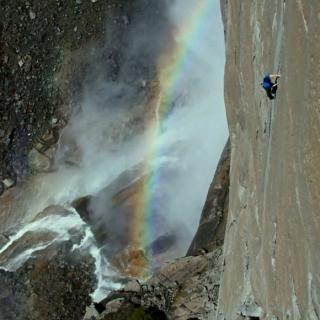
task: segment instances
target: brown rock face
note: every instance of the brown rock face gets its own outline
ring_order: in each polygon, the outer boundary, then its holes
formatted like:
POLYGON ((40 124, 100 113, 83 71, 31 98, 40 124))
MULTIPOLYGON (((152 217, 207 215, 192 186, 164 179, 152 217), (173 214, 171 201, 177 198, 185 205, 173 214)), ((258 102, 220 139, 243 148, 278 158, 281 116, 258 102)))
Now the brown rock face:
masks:
POLYGON ((230 141, 228 140, 219 161, 214 178, 210 186, 205 204, 202 213, 198 229, 188 250, 187 255, 198 255, 200 250, 210 251, 222 245, 224 237, 228 208, 229 181, 230 159, 230 141))
POLYGON ((220 290, 218 319, 236 320, 240 315, 259 319, 320 319, 320 282, 319 278, 320 262, 320 213, 319 128, 320 92, 319 84, 320 74, 320 2, 307 0, 291 1, 226 1, 221 1, 224 19, 226 43, 225 95, 231 142, 230 201, 224 248, 225 270, 220 290), (265 72, 282 74, 276 99, 272 101, 268 99, 259 84, 265 72))

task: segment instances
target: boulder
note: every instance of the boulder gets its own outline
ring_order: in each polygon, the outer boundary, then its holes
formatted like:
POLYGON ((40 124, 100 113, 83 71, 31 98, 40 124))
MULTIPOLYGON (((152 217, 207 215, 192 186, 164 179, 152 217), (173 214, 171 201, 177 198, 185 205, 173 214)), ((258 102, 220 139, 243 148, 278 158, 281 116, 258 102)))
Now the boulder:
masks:
POLYGON ((204 207, 201 216, 198 228, 186 255, 194 255, 201 254, 201 251, 211 251, 223 244, 228 211, 229 180, 230 162, 231 153, 230 140, 228 140, 221 155, 213 180, 210 186, 204 207))

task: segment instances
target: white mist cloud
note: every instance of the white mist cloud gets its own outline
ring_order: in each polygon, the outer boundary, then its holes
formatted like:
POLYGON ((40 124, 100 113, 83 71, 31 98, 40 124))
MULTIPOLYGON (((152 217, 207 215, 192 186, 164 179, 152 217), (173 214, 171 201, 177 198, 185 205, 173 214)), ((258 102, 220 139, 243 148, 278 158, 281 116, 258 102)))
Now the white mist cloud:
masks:
MULTIPOLYGON (((166 195, 166 207, 168 211, 163 213, 174 230, 180 230, 184 228, 184 238, 180 243, 183 250, 189 245, 197 227, 199 219, 209 186, 212 180, 217 163, 228 136, 228 132, 224 106, 223 89, 224 59, 224 45, 223 30, 218 1, 206 0, 208 11, 197 23, 201 25, 196 37, 191 43, 187 43, 188 51, 185 60, 185 64, 181 70, 180 81, 174 91, 176 104, 175 108, 166 125, 166 131, 161 138, 164 157, 170 156, 174 159, 173 164, 175 174, 165 178, 163 182, 166 195)), ((177 28, 185 25, 191 11, 199 4, 199 0, 176 0, 171 11, 171 16, 177 28)))
MULTIPOLYGON (((143 142, 139 144, 132 140, 126 145, 121 144, 122 151, 116 156, 120 159, 126 154, 130 155, 133 149, 137 152, 134 160, 143 159, 149 148, 156 148, 155 158, 151 159, 152 163, 147 167, 156 168, 157 172, 153 172, 152 197, 151 211, 149 221, 142 221, 149 234, 149 241, 154 241, 158 237, 167 233, 175 233, 178 240, 176 244, 176 254, 183 254, 190 243, 197 227, 204 202, 219 158, 228 136, 227 124, 225 116, 223 92, 224 57, 224 44, 223 31, 218 2, 213 0, 205 0, 208 11, 201 18, 195 26, 198 31, 192 41, 180 44, 187 47, 183 65, 178 69, 179 79, 173 88, 172 101, 174 105, 173 111, 163 126, 163 133, 151 142, 147 133, 140 138, 143 142)), ((131 221, 125 212, 117 215, 118 222, 113 215, 108 216, 108 201, 111 197, 104 192, 92 201, 91 208, 98 222, 102 223, 114 233, 119 233, 119 239, 126 230, 126 225, 131 221)), ((188 24, 189 14, 199 4, 198 0, 175 0, 170 11, 171 23, 178 29, 188 24)), ((90 148, 86 136, 83 144, 84 149, 90 148)), ((96 136, 95 129, 100 133, 104 131, 97 126, 93 130, 93 137, 96 136)), ((103 153, 104 163, 112 156, 103 153)), ((129 170, 134 163, 129 161, 125 170, 129 170)), ((104 117, 98 113, 93 123, 104 117)), ((77 125, 81 131, 84 126, 79 120, 77 125)), ((125 116, 121 110, 118 121, 125 116)), ((96 158, 98 152, 88 152, 96 158)), ((105 175, 109 171, 106 167, 105 175)), ((112 242, 111 246, 118 246, 112 242)), ((106 148, 107 154, 110 149, 106 148)))

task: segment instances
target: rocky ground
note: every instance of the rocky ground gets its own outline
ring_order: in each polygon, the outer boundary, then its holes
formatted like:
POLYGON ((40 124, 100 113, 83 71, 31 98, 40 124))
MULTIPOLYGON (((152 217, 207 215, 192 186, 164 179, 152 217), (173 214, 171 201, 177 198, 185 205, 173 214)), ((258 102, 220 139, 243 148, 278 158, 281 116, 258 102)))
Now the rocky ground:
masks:
MULTIPOLYGON (((127 1, 88 1, 32 1, 17 0, 8 2, 1 0, 0 27, 1 34, 0 43, 0 102, 1 106, 0 115, 0 194, 7 188, 12 186, 33 169, 29 167, 28 152, 35 147, 37 152, 44 154, 50 146, 56 143, 59 137, 59 132, 65 125, 83 83, 83 79, 87 71, 88 65, 86 48, 93 43, 96 48, 100 48, 105 44, 106 24, 116 25, 120 35, 122 29, 127 27, 130 22, 126 12, 132 8, 127 5, 125 11, 123 5, 127 1)), ((116 71, 119 62, 116 56, 110 56, 111 61, 110 66, 116 71)))
POLYGON ((52 320, 73 319, 81 319, 85 312, 87 305, 91 303, 90 293, 92 293, 96 285, 96 280, 94 274, 94 262, 92 257, 80 254, 78 251, 71 252, 72 243, 66 243, 62 246, 51 248, 37 258, 31 259, 15 272, 0 270, 0 320, 38 320, 48 319, 52 320))
MULTIPOLYGON (((1 32, 0 45, 0 83, 1 87, 0 96, 1 109, 0 114, 0 191, 22 179, 28 168, 28 152, 39 141, 42 146, 40 152, 44 152, 50 145, 56 143, 58 138, 57 130, 65 124, 67 113, 63 105, 69 103, 69 99, 64 99, 66 94, 72 96, 67 92, 62 92, 56 82, 56 77, 59 71, 63 60, 69 50, 75 50, 81 48, 89 39, 98 38, 104 33, 105 14, 108 5, 106 1, 95 3, 88 1, 71 1, 67 2, 59 1, 1 1, 1 17, 0 28, 1 32)), ((69 90, 73 91, 70 85, 69 90)))

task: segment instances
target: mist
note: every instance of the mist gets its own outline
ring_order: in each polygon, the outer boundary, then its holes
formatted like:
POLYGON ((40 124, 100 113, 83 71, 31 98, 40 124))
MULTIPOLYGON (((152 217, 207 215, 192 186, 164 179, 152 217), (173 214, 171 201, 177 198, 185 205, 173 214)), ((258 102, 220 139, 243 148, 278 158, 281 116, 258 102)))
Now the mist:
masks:
MULTIPOLYGON (((131 244, 127 234, 132 224, 132 212, 120 206, 115 208, 112 199, 115 195, 153 172, 149 172, 150 168, 156 168, 158 178, 152 189, 153 210, 148 221, 140 221, 150 233, 149 241, 143 249, 147 250, 153 241, 167 237, 171 258, 184 255, 196 230, 211 181, 219 158, 228 135, 223 96, 224 48, 223 30, 218 0, 203 0, 206 4, 206 11, 196 24, 196 37, 183 39, 180 35, 201 0, 177 0, 173 1, 150 1, 149 12, 136 9, 126 32, 117 31, 117 26, 107 26, 106 41, 104 48, 88 50, 87 56, 91 69, 83 80, 71 118, 62 133, 52 172, 39 174, 25 184, 22 194, 9 209, 23 217, 24 221, 15 218, 14 214, 6 216, 21 223, 31 221, 39 212, 52 205, 69 206, 76 198, 91 196, 89 207, 92 230, 105 229, 109 235, 98 242, 98 247, 108 247, 113 254, 131 244), (155 141, 150 139, 150 125, 161 97, 163 87, 159 81, 159 61, 161 57, 170 63, 172 48, 181 47, 185 52, 184 64, 178 69, 179 79, 174 85, 169 113, 161 125, 161 132, 155 141), (146 164, 148 152, 155 142, 157 146, 157 158, 147 160, 155 163, 146 164)), ((97 247, 93 245, 98 270, 101 258, 97 247)), ((93 235, 85 241, 92 241, 93 235)))
MULTIPOLYGON (((224 106, 223 89, 224 59, 224 43, 222 22, 220 14, 219 1, 209 0, 208 5, 208 10, 203 18, 199 23, 199 30, 195 42, 182 44, 188 47, 188 50, 185 67, 182 72, 181 80, 177 88, 177 95, 184 98, 177 100, 178 105, 168 122, 168 129, 163 138, 165 144, 180 142, 184 147, 183 152, 175 158, 179 172, 176 178, 171 180, 168 193, 172 194, 169 213, 173 222, 179 230, 183 224, 186 229, 186 235, 182 246, 184 251, 188 247, 197 227, 202 209, 220 154, 227 139, 228 132, 224 106)), ((178 29, 192 13, 199 4, 196 0, 185 1, 179 0, 174 2, 170 12, 171 19, 178 29)))
MULTIPOLYGON (((166 35, 167 29, 163 31, 162 40, 173 41, 166 46, 180 46, 186 49, 185 65, 178 71, 180 75, 173 91, 171 112, 162 125, 161 135, 157 137, 157 141, 150 141, 148 130, 141 131, 139 127, 128 127, 129 119, 134 115, 143 122, 148 99, 140 96, 142 92, 134 85, 145 78, 140 75, 129 85, 124 83, 123 77, 129 72, 129 78, 133 80, 132 68, 127 69, 127 63, 122 67, 120 80, 116 83, 100 82, 95 88, 84 95, 85 109, 91 111, 79 113, 71 122, 70 132, 81 148, 83 166, 89 170, 92 183, 100 186, 90 190, 91 194, 112 182, 120 172, 125 172, 144 161, 151 144, 157 143, 157 159, 150 159, 156 163, 146 167, 157 168, 159 178, 153 187, 152 198, 155 202, 150 221, 140 221, 150 229, 150 243, 165 234, 175 234, 175 255, 184 254, 191 241, 197 227, 202 209, 220 154, 227 139, 228 133, 224 107, 223 91, 224 47, 223 31, 218 1, 207 0, 207 11, 199 22, 197 37, 191 42, 182 43, 179 37, 180 31, 187 24, 191 14, 199 4, 197 0, 182 1, 176 0, 167 9, 167 22, 170 27, 170 34, 166 35), (101 101, 108 106, 101 111, 101 101), (117 96, 117 104, 110 103, 117 96), (130 132, 128 139, 126 131, 130 132)), ((118 212, 108 215, 112 195, 147 173, 138 170, 116 188, 105 190, 91 200, 90 209, 95 225, 102 223, 104 228, 118 235, 107 246, 118 249, 119 242, 125 237, 132 212, 118 212)), ((142 43, 146 42, 154 55, 153 38, 155 31, 159 41, 160 37, 158 30, 152 30, 147 38, 146 32, 141 32, 144 21, 139 21, 139 32, 135 32, 134 25, 131 34, 130 43, 134 49, 127 61, 149 50, 140 45, 139 33, 144 35, 142 43)), ((149 62, 152 66, 163 52, 159 52, 149 62)))

